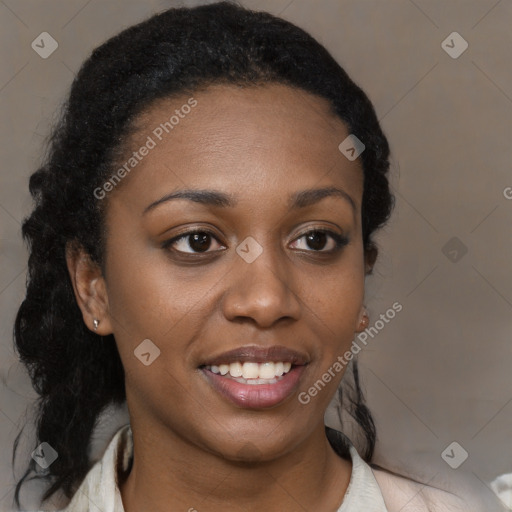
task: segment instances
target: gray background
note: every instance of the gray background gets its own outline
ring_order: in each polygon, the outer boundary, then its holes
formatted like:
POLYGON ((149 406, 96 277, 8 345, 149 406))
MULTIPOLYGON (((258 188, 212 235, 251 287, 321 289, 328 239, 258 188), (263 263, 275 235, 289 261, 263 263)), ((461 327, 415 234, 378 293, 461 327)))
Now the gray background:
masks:
MULTIPOLYGON (((511 332, 512 285, 510 275, 512 202, 505 193, 512 184, 512 76, 509 53, 512 46, 512 0, 477 0, 253 0, 240 3, 280 15, 302 27, 324 44, 373 102, 392 149, 392 178, 397 204, 391 224, 379 234, 381 252, 374 276, 367 281, 367 304, 371 312, 370 326, 397 300, 404 309, 374 337, 360 357, 368 400, 378 426, 377 462, 387 467, 409 471, 425 479, 462 476, 482 493, 488 493, 488 482, 500 474, 512 471, 512 355, 511 332), (441 458, 442 451, 455 440, 470 454, 458 470, 451 470, 441 458), (455 30, 470 44, 461 56, 453 60, 440 44, 455 30)), ((116 32, 156 12, 179 3, 166 1, 0 0, 0 31, 2 62, 0 73, 1 146, 0 195, 0 375, 2 380, 0 409, 1 457, 0 474, 0 510, 12 509, 13 477, 10 460, 14 436, 27 419, 26 411, 35 395, 12 350, 12 325, 17 308, 23 297, 27 254, 20 237, 20 222, 30 209, 27 180, 40 161, 44 138, 79 66, 92 49, 116 32), (42 59, 31 47, 32 40, 46 30, 57 40, 59 47, 48 59, 42 59)), ((31 441, 29 428, 22 438, 21 460, 16 467, 17 477, 29 454, 27 440, 31 441)), ((180 2, 185 6, 206 2, 180 2)), ((335 425, 332 412, 326 420, 335 425)))

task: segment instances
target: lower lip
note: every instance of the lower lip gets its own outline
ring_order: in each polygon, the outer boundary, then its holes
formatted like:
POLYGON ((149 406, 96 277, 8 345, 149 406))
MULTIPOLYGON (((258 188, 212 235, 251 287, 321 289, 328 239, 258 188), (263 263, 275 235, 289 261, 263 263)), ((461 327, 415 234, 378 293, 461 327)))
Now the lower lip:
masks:
POLYGON ((292 395, 298 387, 300 379, 306 366, 302 365, 294 367, 279 380, 275 383, 271 384, 261 384, 255 385, 243 384, 219 374, 216 374, 205 368, 201 370, 213 388, 226 398, 239 407, 255 409, 270 408, 279 404, 292 395))

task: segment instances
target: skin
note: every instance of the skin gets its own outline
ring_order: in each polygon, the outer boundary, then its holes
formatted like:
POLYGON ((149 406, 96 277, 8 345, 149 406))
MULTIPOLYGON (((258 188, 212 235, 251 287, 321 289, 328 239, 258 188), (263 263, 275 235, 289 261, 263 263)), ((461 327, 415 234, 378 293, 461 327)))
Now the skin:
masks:
MULTIPOLYGON (((67 251, 68 266, 84 321, 93 330, 93 318, 99 319, 98 335, 114 334, 126 375, 127 400, 134 440, 134 465, 120 489, 126 511, 150 510, 245 511, 278 510, 297 511, 312 510, 335 511, 340 506, 351 476, 351 463, 336 455, 324 435, 324 413, 342 378, 342 371, 307 405, 300 404, 296 396, 311 387, 350 346, 356 332, 362 331, 365 266, 361 227, 363 176, 360 160, 348 161, 337 148, 349 133, 344 123, 331 113, 327 101, 283 85, 273 84, 259 87, 216 85, 193 95, 199 104, 143 159, 106 199, 107 240, 104 273, 82 252, 67 251), (275 407, 259 410, 241 409, 217 394, 197 366, 212 356, 245 345, 270 346, 278 343, 303 353, 310 359, 296 393, 275 407), (214 189, 231 195, 238 201, 234 207, 210 206, 181 198, 165 202, 143 214, 146 207, 166 194, 181 189, 214 189), (286 206, 289 194, 319 187, 338 187, 351 197, 355 209, 341 196, 328 196, 309 206, 292 210, 286 206), (160 244, 186 231, 204 228, 214 231, 208 253, 190 254, 190 236, 164 249, 160 244), (309 246, 303 233, 315 229, 329 229, 348 237, 348 245, 328 255, 335 243, 328 235, 323 244, 309 246), (161 350, 160 356, 146 367, 133 354, 143 339, 150 339, 161 350), (243 260, 234 249, 250 235, 264 250, 252 264, 243 260)), ((137 129, 128 142, 128 156, 145 142, 149 134, 189 99, 185 96, 156 102, 137 119, 137 129)))

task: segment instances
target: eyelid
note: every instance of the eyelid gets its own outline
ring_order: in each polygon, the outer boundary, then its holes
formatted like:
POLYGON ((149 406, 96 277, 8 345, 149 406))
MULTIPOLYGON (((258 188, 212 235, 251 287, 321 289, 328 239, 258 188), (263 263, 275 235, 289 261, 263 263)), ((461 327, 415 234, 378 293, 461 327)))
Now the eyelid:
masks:
MULTIPOLYGON (((297 249, 298 251, 315 254, 331 254, 339 251, 341 248, 349 243, 348 237, 329 228, 318 226, 309 226, 295 236, 291 242, 297 241, 310 233, 319 232, 323 233, 331 237, 335 243, 335 248, 328 250, 320 250, 316 251, 311 249, 297 249)), ((160 245, 164 249, 168 249, 179 240, 198 233, 203 233, 209 235, 219 243, 224 248, 211 251, 209 250, 202 252, 189 252, 170 249, 174 252, 180 255, 193 255, 192 257, 218 253, 226 249, 222 244, 218 237, 211 229, 207 228, 196 227, 184 231, 165 241, 160 245)))
MULTIPOLYGON (((207 228, 202 228, 198 227, 198 228, 189 229, 178 234, 169 239, 162 242, 161 246, 164 250, 169 248, 178 241, 194 234, 201 233, 207 234, 217 241, 217 243, 225 248, 217 235, 211 230, 207 228)), ((211 253, 221 252, 221 250, 208 251, 202 252, 188 252, 175 250, 174 252, 178 254, 196 255, 213 254, 211 253)))
POLYGON ((296 241, 300 239, 306 235, 312 232, 320 232, 328 235, 334 240, 335 244, 335 248, 330 250, 319 250, 319 251, 303 249, 298 249, 298 250, 306 253, 321 254, 332 254, 339 251, 342 248, 349 243, 349 238, 345 235, 337 232, 329 228, 318 226, 307 226, 309 227, 294 237, 292 242, 296 241))
POLYGON ((333 235, 344 236, 340 233, 337 233, 332 229, 328 227, 324 226, 307 226, 307 228, 305 228, 299 232, 299 233, 294 236, 293 240, 295 240, 311 232, 321 232, 326 233, 330 235, 335 234, 333 235))

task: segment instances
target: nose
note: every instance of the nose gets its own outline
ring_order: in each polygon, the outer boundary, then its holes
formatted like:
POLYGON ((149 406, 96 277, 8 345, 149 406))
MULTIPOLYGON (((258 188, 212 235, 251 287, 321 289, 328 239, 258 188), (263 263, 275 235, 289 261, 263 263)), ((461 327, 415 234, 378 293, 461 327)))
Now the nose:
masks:
POLYGON ((286 263, 277 253, 265 249, 260 256, 250 264, 238 257, 234 264, 238 267, 229 273, 230 284, 222 300, 222 307, 225 317, 231 321, 251 320, 262 328, 268 328, 285 319, 289 321, 299 319, 301 311, 301 303, 294 285, 291 273, 291 269, 286 267, 286 263))

